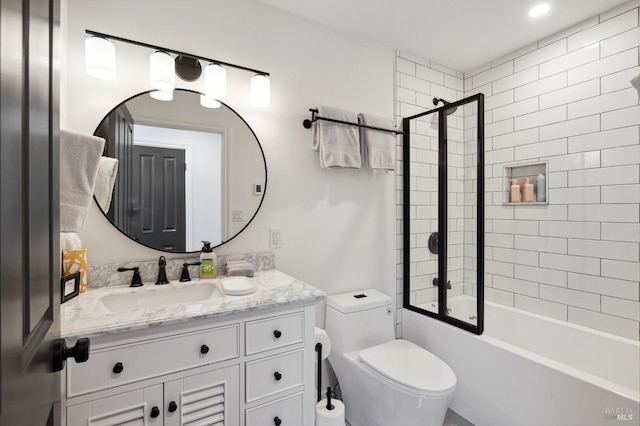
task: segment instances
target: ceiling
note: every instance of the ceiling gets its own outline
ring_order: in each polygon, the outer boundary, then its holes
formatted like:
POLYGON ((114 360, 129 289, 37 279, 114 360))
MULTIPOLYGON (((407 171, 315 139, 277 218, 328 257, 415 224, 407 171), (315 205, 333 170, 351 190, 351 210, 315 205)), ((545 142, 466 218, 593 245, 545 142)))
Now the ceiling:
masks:
POLYGON ((301 17, 324 24, 330 27, 377 41, 385 45, 462 72, 466 72, 601 13, 626 2, 628 0, 257 0, 264 3, 301 17), (528 17, 529 8, 546 1, 551 7, 550 13, 542 18, 534 19, 528 17))

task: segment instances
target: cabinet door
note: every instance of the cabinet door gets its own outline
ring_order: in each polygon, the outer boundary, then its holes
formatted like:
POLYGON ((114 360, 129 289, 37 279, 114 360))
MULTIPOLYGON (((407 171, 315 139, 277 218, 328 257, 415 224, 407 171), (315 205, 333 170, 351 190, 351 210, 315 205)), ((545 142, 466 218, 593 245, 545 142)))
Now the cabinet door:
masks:
POLYGON ((237 365, 165 383, 164 405, 165 411, 165 421, 164 426, 192 426, 204 424, 214 426, 237 426, 239 422, 239 367, 237 365))
POLYGON ((161 384, 104 398, 67 408, 67 426, 164 426, 163 417, 163 388, 161 384))

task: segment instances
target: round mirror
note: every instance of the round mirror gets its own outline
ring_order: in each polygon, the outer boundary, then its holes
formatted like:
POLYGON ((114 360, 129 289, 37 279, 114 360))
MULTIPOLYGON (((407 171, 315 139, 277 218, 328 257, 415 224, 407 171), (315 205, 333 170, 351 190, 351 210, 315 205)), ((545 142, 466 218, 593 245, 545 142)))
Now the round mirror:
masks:
POLYGON ((266 162, 263 151, 252 129, 234 110, 223 104, 218 109, 201 106, 200 93, 176 88, 172 101, 160 101, 152 98, 148 91, 131 97, 114 108, 100 123, 94 134, 106 139, 104 155, 118 160, 111 198, 102 196, 95 200, 105 215, 115 227, 134 240, 151 248, 171 252, 192 252, 201 250, 203 240, 217 246, 233 238, 245 229, 255 216, 263 200, 267 179, 266 162))

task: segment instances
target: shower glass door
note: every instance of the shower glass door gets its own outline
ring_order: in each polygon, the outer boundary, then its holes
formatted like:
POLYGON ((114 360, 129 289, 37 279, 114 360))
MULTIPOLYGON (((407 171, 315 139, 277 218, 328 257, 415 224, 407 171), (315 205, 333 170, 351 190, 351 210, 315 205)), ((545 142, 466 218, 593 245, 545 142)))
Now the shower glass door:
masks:
POLYGON ((403 119, 404 141, 403 173, 404 191, 403 228, 404 232, 404 307, 441 320, 478 334, 483 332, 483 265, 484 187, 483 183, 484 163, 484 96, 479 94, 408 118, 403 119))

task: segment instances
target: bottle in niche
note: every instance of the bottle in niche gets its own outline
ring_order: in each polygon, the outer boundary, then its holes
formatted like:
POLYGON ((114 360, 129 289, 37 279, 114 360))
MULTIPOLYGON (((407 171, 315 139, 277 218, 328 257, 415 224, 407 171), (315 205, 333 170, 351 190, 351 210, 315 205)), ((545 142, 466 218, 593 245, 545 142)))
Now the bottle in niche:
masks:
POLYGON ((537 177, 537 181, 536 184, 537 188, 536 195, 536 201, 539 202, 546 202, 546 179, 544 174, 540 173, 537 177))
POLYGON ((530 181, 530 178, 525 178, 524 183, 522 186, 522 201, 525 202, 533 202, 534 200, 534 196, 533 185, 530 181))
POLYGON ((512 181, 510 189, 510 202, 514 203, 519 202, 521 202, 521 193, 520 186, 517 179, 512 179, 512 181))

